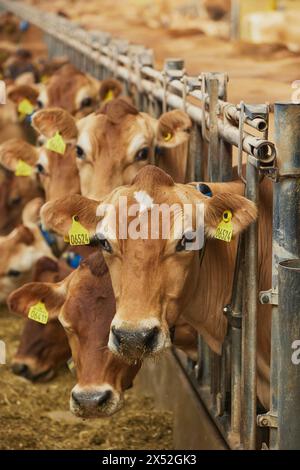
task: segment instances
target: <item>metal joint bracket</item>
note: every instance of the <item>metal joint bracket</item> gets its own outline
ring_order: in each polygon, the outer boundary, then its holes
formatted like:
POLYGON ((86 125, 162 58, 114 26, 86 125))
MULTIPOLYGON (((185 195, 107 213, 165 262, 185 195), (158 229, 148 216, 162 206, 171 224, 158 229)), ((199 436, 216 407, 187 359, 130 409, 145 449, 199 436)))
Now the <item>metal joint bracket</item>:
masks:
POLYGON ((223 312, 227 319, 230 326, 236 328, 241 329, 242 325, 242 315, 239 313, 233 312, 231 305, 228 305, 223 308, 223 312))
POLYGON ((258 426, 262 427, 277 428, 278 426, 278 416, 276 415, 272 415, 269 411, 268 413, 260 415, 257 416, 257 422, 258 426))
POLYGON ((274 291, 271 289, 267 291, 263 291, 259 292, 259 300, 261 304, 269 304, 273 305, 278 306, 278 292, 274 291))

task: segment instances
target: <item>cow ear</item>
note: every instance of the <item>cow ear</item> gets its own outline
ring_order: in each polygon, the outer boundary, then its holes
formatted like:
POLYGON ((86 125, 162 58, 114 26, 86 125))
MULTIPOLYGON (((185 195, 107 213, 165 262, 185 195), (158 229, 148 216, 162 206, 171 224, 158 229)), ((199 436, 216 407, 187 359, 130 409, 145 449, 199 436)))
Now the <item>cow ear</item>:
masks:
POLYGON ((173 111, 166 112, 161 115, 158 121, 157 132, 157 145, 160 147, 173 148, 185 143, 189 140, 190 133, 192 128, 192 122, 188 115, 184 111, 180 110, 171 110, 173 111))
POLYGON ((65 292, 61 283, 55 284, 49 283, 33 282, 24 285, 10 294, 7 301, 8 306, 11 312, 27 318, 29 313, 30 307, 40 302, 44 303, 45 306, 48 313, 48 318, 53 319, 58 317, 61 307, 65 300, 65 292))
POLYGON ((31 166, 34 167, 39 157, 37 148, 23 140, 14 138, 6 141, 0 145, 0 162, 2 166, 11 171, 15 172, 15 171, 20 160, 21 160, 31 166))
POLYGON ((39 94, 39 90, 36 88, 32 86, 28 85, 17 85, 19 86, 14 86, 9 89, 7 94, 8 98, 16 104, 19 104, 22 100, 27 99, 32 105, 36 105, 39 94))
POLYGON ((40 220, 40 210, 44 203, 43 199, 38 197, 31 200, 26 204, 22 212, 22 221, 25 226, 30 226, 30 224, 38 224, 40 220))
POLYGON ((205 210, 204 215, 205 231, 208 236, 213 238, 216 234, 216 231, 219 225, 223 220, 223 216, 226 211, 230 211, 231 221, 233 232, 233 236, 238 234, 247 228, 250 224, 256 220, 257 216, 257 208, 255 204, 241 195, 229 193, 221 193, 214 196, 205 198, 205 210))
POLYGON ((71 114, 65 110, 60 108, 48 108, 48 109, 37 111, 32 117, 32 124, 35 130, 39 133, 47 138, 50 138, 54 136, 56 132, 59 132, 60 134, 67 143, 73 141, 77 138, 78 132, 75 120, 71 114))
POLYGON ((104 103, 109 101, 120 96, 123 90, 122 84, 121 84, 118 80, 114 79, 109 78, 111 79, 105 79, 101 82, 99 91, 100 101, 104 103))
POLYGON ((73 195, 68 197, 55 200, 47 203, 43 206, 40 213, 42 222, 47 229, 52 230, 58 234, 63 236, 67 235, 72 226, 73 218, 76 217, 76 221, 80 223, 90 234, 91 236, 95 235, 97 224, 100 219, 96 214, 99 203, 98 201, 92 200, 79 195, 73 195))

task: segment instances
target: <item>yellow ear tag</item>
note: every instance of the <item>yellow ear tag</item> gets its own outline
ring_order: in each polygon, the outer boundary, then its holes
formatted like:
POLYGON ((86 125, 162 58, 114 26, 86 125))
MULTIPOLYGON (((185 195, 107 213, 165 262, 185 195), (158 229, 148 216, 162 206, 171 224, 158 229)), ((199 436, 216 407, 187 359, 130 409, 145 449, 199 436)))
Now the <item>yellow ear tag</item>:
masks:
POLYGON ((57 153, 63 154, 65 153, 66 145, 63 138, 60 134, 59 132, 56 132, 54 136, 47 141, 46 146, 47 149, 57 153))
POLYGON ((18 112, 22 115, 30 115, 34 112, 34 108, 32 104, 29 100, 25 98, 21 101, 20 102, 18 106, 18 112))
POLYGON ((39 302, 29 308, 28 318, 40 323, 45 324, 47 324, 48 320, 48 312, 44 303, 43 302, 39 302))
POLYGON ((49 76, 45 75, 42 76, 40 81, 42 81, 40 82, 44 84, 49 80, 49 76))
POLYGON ((88 230, 83 227, 78 221, 76 216, 72 216, 72 224, 71 228, 68 233, 70 246, 71 245, 75 246, 88 245, 90 242, 90 238, 88 230))
POLYGON ((33 171, 33 170, 32 166, 31 166, 25 162, 23 160, 19 159, 15 170, 15 175, 18 176, 31 176, 33 171))
POLYGON ((171 140, 172 138, 172 134, 170 133, 168 133, 164 135, 163 138, 165 142, 167 142, 171 140))
POLYGON ((112 90, 108 90, 108 91, 105 96, 103 102, 107 102, 112 100, 113 98, 114 100, 114 95, 112 90))
POLYGON ((232 217, 232 213, 229 209, 223 212, 223 215, 222 220, 219 224, 216 231, 215 238, 226 242, 230 242, 232 238, 233 233, 233 229, 231 221, 232 217))

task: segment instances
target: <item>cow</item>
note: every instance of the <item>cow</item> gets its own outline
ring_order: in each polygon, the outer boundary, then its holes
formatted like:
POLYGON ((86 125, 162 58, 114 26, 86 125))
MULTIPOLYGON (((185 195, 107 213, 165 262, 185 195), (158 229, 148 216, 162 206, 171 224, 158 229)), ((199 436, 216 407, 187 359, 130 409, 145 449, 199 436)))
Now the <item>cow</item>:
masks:
POLYGON ((50 247, 46 241, 37 223, 40 208, 44 202, 42 198, 35 198, 27 204, 23 211, 22 217, 23 223, 15 228, 12 232, 7 235, 0 237, 0 303, 4 303, 7 297, 13 290, 32 279, 34 266, 38 259, 44 256, 48 256, 50 258, 54 258, 50 247))
MULTIPOLYGON (((99 213, 99 201, 81 197, 58 200, 43 207, 41 213, 43 222, 58 233, 67 234, 70 228, 72 219, 75 213, 82 225, 90 232, 90 236, 99 238, 110 272, 116 299, 116 314, 112 322, 109 345, 112 351, 129 361, 139 360, 143 357, 159 355, 170 343, 169 329, 180 316, 197 330, 215 353, 220 354, 228 323, 223 313, 223 307, 230 302, 238 235, 257 219, 257 209, 254 204, 244 197, 244 184, 239 180, 228 183, 204 183, 205 192, 199 192, 194 184, 175 184, 171 177, 156 167, 149 165, 140 171, 131 185, 119 188, 102 200, 100 207, 106 208, 103 214, 99 213), (182 232, 163 240, 160 232, 157 239, 128 238, 119 240, 119 234, 112 226, 114 212, 119 213, 118 201, 121 196, 126 196, 129 206, 138 203, 148 215, 152 212, 152 204, 176 204, 182 209, 184 204, 191 204, 194 208, 199 203, 204 210, 205 247, 199 261, 199 250, 187 250, 188 233, 182 232), (215 238, 216 231, 227 210, 232 216, 231 224, 234 237, 230 244, 215 238)), ((261 199, 259 226, 259 290, 266 290, 271 283, 271 234, 272 212, 272 188, 268 180, 263 180, 260 187, 261 199)), ((270 306, 258 304, 258 397, 267 409, 269 400, 270 323, 271 313, 270 306)), ((176 217, 182 218, 182 210, 178 210, 176 217)), ((129 216, 127 223, 132 222, 129 216)))
POLYGON ((132 104, 122 98, 118 98, 109 102, 97 112, 77 121, 68 113, 55 108, 39 111, 34 114, 32 121, 34 128, 42 135, 48 138, 59 132, 67 143, 75 143, 80 180, 81 193, 85 196, 97 199, 109 193, 117 186, 130 183, 141 168, 154 161, 156 138, 157 133, 158 163, 173 173, 174 177, 181 181, 185 179, 189 134, 192 124, 187 114, 180 110, 176 110, 163 114, 158 121, 147 114, 139 112, 132 104))
POLYGON ((21 222, 22 212, 27 203, 34 198, 43 196, 43 192, 40 184, 36 177, 34 168, 37 162, 39 156, 36 148, 23 140, 12 138, 0 145, 0 209, 1 213, 0 228, 0 234, 3 235, 10 233, 12 229, 21 222), (17 176, 16 171, 20 161, 25 162, 32 169, 23 175, 17 176))
POLYGON ((17 105, 23 100, 26 99, 30 101, 35 109, 39 109, 51 107, 61 107, 77 118, 81 118, 88 115, 96 109, 100 103, 100 98, 102 98, 102 102, 115 96, 119 96, 122 91, 122 85, 117 80, 111 79, 104 80, 100 82, 93 78, 79 71, 72 64, 67 64, 60 67, 45 83, 34 86, 29 86, 25 87, 19 86, 15 86, 10 89, 7 94, 9 99, 17 105))
MULTIPOLYGON (((47 309, 51 324, 57 317, 65 330, 69 341, 76 369, 77 383, 71 392, 70 403, 70 409, 75 415, 85 418, 108 416, 119 410, 122 405, 124 391, 132 386, 133 380, 141 365, 140 360, 135 364, 127 364, 118 357, 110 352, 107 345, 111 321, 115 313, 115 302, 109 273, 101 252, 98 250, 83 261, 78 268, 62 281, 58 283, 38 282, 27 284, 10 295, 8 302, 11 311, 27 317, 30 307, 39 301, 43 301, 47 309)), ((174 339, 175 343, 187 349, 194 358, 197 344, 195 331, 186 325, 181 325, 175 330, 174 339)))

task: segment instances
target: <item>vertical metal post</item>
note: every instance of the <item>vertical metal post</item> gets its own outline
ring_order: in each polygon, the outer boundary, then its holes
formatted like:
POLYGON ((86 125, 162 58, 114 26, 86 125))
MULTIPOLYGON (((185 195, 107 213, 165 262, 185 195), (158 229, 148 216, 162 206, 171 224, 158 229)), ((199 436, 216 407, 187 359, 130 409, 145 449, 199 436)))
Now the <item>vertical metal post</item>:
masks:
MULTIPOLYGON (((246 248, 245 257, 244 303, 242 323, 242 356, 243 360, 242 367, 242 441, 245 449, 253 450, 256 446, 256 424, 257 386, 257 365, 256 361, 257 339, 257 313, 258 291, 257 268, 258 270, 258 227, 257 222, 253 222, 250 226, 245 234, 245 244, 246 248)), ((247 184, 246 193, 246 197, 258 205, 258 192, 259 174, 257 168, 252 165, 248 159, 246 174, 247 184)))
POLYGON ((209 152, 208 156, 209 180, 213 182, 215 181, 219 181, 219 146, 218 123, 218 102, 219 82, 217 78, 213 78, 209 73, 208 75, 208 82, 209 104, 209 152))
POLYGON ((280 351, 279 364, 278 403, 278 446, 280 450, 300 450, 300 444, 300 365, 299 363, 300 351, 300 259, 291 259, 279 263, 278 276, 278 291, 279 297, 278 319, 280 332, 279 351, 280 351), (293 353, 293 349, 299 349, 293 353))
MULTIPOLYGON (((220 138, 219 147, 220 169, 220 177, 221 181, 227 182, 232 180, 232 145, 220 138)), ((229 78, 227 74, 219 74, 219 99, 224 100, 222 101, 227 101, 227 86, 229 78)), ((225 121, 226 119, 225 115, 224 117, 225 121)), ((223 124, 226 125, 226 122, 223 124)))
MULTIPOLYGON (((300 169, 300 105, 291 103, 276 103, 274 108, 275 126, 275 137, 277 153, 278 182, 274 183, 273 200, 273 243, 272 266, 272 291, 275 296, 278 292, 278 266, 281 261, 292 258, 300 258, 300 238, 299 234, 300 212, 300 193, 299 189, 300 169)), ((279 365, 281 355, 286 353, 279 349, 281 334, 279 323, 279 308, 273 304, 272 311, 271 365, 271 406, 270 413, 275 416, 279 414, 278 405, 278 400, 282 400, 281 394, 284 387, 290 387, 290 383, 284 384, 279 365)), ((284 421, 281 415, 278 429, 270 428, 270 448, 275 449, 280 446, 279 435, 282 439, 283 434, 299 418, 294 414, 291 418, 292 422, 284 421)), ((291 353, 290 345, 288 345, 289 353, 291 353)), ((284 304, 279 307, 284 308, 284 304)), ((289 366, 288 362, 285 366, 289 366)))

